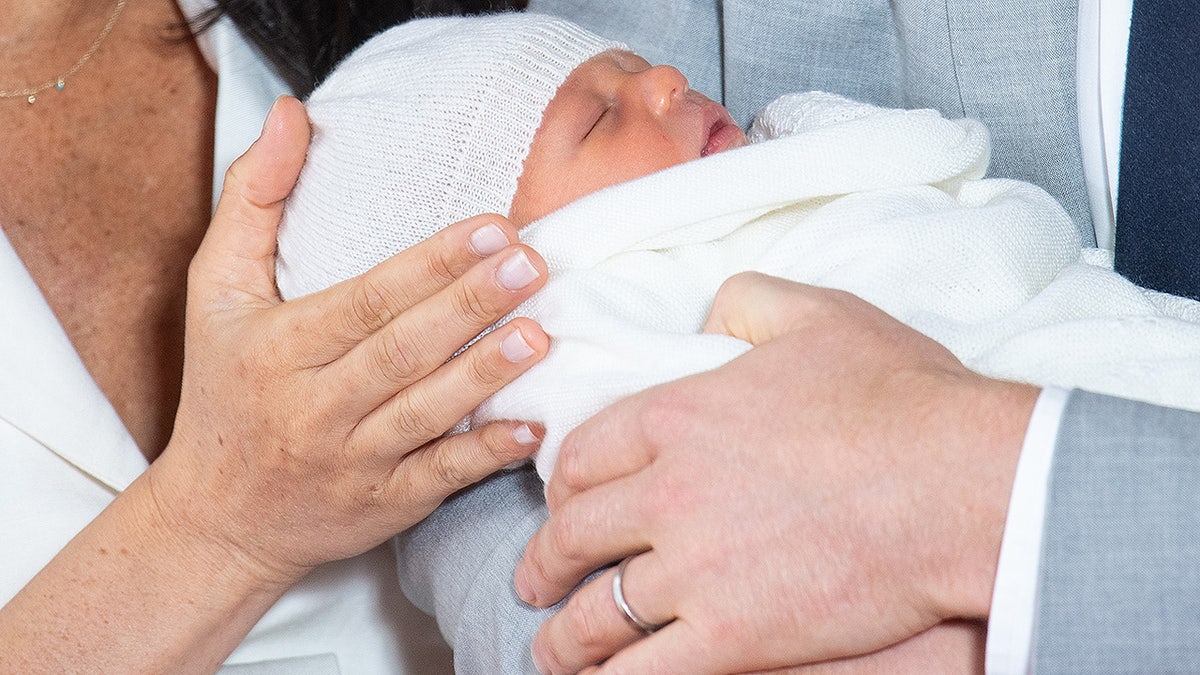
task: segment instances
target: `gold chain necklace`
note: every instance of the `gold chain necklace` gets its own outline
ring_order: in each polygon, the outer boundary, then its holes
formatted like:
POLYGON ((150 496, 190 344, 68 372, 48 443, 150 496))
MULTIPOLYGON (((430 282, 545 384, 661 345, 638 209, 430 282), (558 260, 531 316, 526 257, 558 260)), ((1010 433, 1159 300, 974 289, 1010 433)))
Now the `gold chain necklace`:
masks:
POLYGON ((0 99, 7 98, 25 98, 29 104, 35 103, 38 94, 51 88, 61 91, 65 88, 66 79, 74 75, 94 54, 111 31, 124 8, 127 0, 117 0, 116 6, 112 14, 98 35, 88 48, 68 70, 38 86, 9 90, 0 89, 0 99))

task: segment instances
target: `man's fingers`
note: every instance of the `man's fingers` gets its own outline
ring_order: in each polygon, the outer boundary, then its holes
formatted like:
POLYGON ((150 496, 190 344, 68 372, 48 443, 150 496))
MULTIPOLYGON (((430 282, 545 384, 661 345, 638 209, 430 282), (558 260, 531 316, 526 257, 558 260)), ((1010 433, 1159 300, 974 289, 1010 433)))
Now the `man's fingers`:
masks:
POLYGON ((633 673, 648 675, 671 675, 677 673, 687 673, 695 675, 726 672, 713 658, 713 653, 722 650, 722 644, 711 644, 696 633, 692 626, 683 621, 676 621, 649 636, 636 642, 603 663, 597 672, 602 674, 633 673))
MULTIPOLYGON (((332 385, 354 393, 356 411, 370 411, 395 395, 408 396, 407 390, 439 368, 467 342, 504 317, 545 282, 546 272, 543 261, 530 249, 518 245, 505 253, 474 267, 452 285, 413 307, 350 350, 347 354, 328 365, 324 375, 332 385)), ((465 383, 485 385, 486 395, 492 394, 490 374, 500 376, 514 371, 510 364, 524 362, 536 349, 527 341, 521 345, 519 334, 516 341, 500 342, 496 351, 507 359, 471 360, 467 363, 481 369, 465 383)), ((541 341, 543 334, 539 334, 525 337, 541 341)), ((448 392, 453 399, 464 397, 448 392)))
MULTIPOLYGON (((294 314, 291 320, 300 332, 320 331, 318 342, 325 345, 324 361, 331 361, 386 325, 402 313, 451 285, 480 262, 502 251, 518 240, 517 229, 505 218, 495 214, 484 214, 453 224, 414 246, 399 252, 358 277, 343 281, 325 290, 293 301, 294 314)), ((530 255, 537 265, 537 255, 530 255)))
MULTIPOLYGON (((490 333, 454 359, 444 363, 418 383, 406 389, 377 407, 358 424, 355 433, 357 443, 364 448, 417 447, 439 436, 467 415, 484 400, 523 373, 544 357, 549 348, 549 339, 536 323, 526 318, 519 318, 490 333)), ((352 386, 352 381, 347 381, 344 386, 352 386)))
POLYGON ((673 413, 661 403, 647 408, 644 404, 658 387, 620 401, 599 412, 568 434, 562 444, 546 493, 548 506, 552 512, 569 497, 591 488, 639 471, 650 465, 655 457, 655 449, 644 430, 648 424, 652 428, 673 413))
POLYGON ((644 472, 603 485, 581 494, 561 505, 531 539, 514 574, 514 582, 519 596, 530 604, 543 607, 550 606, 564 597, 586 576, 595 570, 618 559, 646 550, 653 526, 650 512, 654 503, 638 496, 648 494, 647 485, 649 478, 644 472))
POLYGON ((823 307, 829 294, 836 292, 754 272, 743 272, 727 279, 719 289, 703 329, 704 333, 722 333, 759 345, 769 341, 808 322, 816 320, 824 313, 823 307))
POLYGON ((268 116, 259 139, 229 167, 212 222, 193 262, 189 284, 205 295, 205 300, 217 309, 237 307, 249 302, 268 307, 278 301, 274 280, 274 257, 277 233, 284 201, 294 186, 304 162, 310 134, 308 119, 302 104, 294 98, 285 96, 277 100, 268 116))
POLYGON ((931 675, 985 672, 986 625, 981 622, 961 620, 944 622, 892 646, 867 654, 802 666, 791 666, 758 672, 753 675, 776 675, 784 673, 791 675, 889 675, 895 673, 927 673, 931 675))
MULTIPOLYGON (((575 672, 591 664, 599 663, 636 641, 646 637, 644 631, 632 623, 616 604, 613 586, 616 568, 612 568, 578 590, 559 613, 549 619, 543 625, 532 647, 535 662, 545 672, 575 672)), ((671 580, 652 551, 632 557, 624 570, 621 583, 624 599, 638 618, 653 624, 664 624, 671 619, 671 580)))

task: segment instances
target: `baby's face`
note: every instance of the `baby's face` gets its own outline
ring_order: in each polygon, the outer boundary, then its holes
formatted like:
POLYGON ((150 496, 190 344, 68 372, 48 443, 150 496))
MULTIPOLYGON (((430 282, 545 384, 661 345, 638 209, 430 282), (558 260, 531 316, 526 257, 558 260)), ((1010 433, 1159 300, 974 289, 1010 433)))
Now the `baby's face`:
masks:
POLYGON ((745 136, 723 107, 689 88, 686 78, 672 66, 654 66, 632 52, 608 51, 583 63, 568 76, 546 109, 524 165, 509 217, 522 226, 594 191, 708 155, 748 144, 745 136))

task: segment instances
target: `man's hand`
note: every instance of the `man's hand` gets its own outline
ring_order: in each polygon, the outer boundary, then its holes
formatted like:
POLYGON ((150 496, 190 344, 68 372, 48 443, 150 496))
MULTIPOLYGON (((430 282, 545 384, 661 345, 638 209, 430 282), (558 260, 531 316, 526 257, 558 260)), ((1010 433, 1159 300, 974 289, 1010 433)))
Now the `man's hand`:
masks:
POLYGON ((898 675, 916 673, 923 675, 964 675, 970 673, 984 673, 985 663, 986 624, 976 621, 950 621, 938 625, 891 647, 869 654, 810 665, 790 667, 762 672, 772 675, 898 675))
POLYGON ((601 672, 745 672, 866 654, 900 642, 952 617, 986 617, 1015 466, 1038 390, 972 374, 948 351, 852 295, 747 273, 729 281, 718 296, 707 328, 749 340, 757 347, 723 368, 655 388, 611 406, 568 436, 548 489, 551 518, 530 543, 514 580, 523 599, 543 607, 560 600, 594 568, 634 555, 624 575, 624 596, 641 619, 668 625, 648 638, 622 616, 612 600, 611 570, 579 590, 560 613, 545 624, 534 646, 535 660, 545 672, 572 672, 604 660, 601 672))

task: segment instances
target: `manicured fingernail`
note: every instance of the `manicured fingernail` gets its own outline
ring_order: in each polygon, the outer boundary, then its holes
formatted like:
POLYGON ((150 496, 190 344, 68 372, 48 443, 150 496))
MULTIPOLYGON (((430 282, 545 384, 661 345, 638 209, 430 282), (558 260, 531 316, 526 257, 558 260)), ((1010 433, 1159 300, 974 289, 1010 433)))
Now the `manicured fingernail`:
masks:
POLYGON ((501 228, 494 224, 488 224, 474 231, 469 238, 469 248, 478 256, 485 257, 500 251, 509 244, 509 240, 501 228))
POLYGON ((263 122, 262 128, 260 131, 260 136, 266 133, 270 123, 276 114, 281 102, 287 95, 279 95, 274 101, 263 122))
POLYGON ((536 598, 531 586, 526 577, 524 567, 519 565, 516 570, 514 576, 514 583, 515 589, 519 597, 526 603, 531 605, 535 602, 536 598))
POLYGON ((269 122, 275 113, 283 96, 281 95, 274 100, 264 120, 262 128, 259 132, 265 131, 269 122))
POLYGON ((503 356, 512 363, 518 363, 523 361, 531 356, 535 353, 533 348, 526 342, 519 330, 515 330, 501 341, 500 350, 503 356))
POLYGON ((519 444, 528 446, 538 444, 540 439, 527 424, 523 424, 512 431, 512 436, 519 444))
POLYGON ((512 291, 520 290, 536 280, 539 275, 538 271, 529 260, 524 251, 519 251, 502 263, 498 269, 497 276, 500 283, 505 289, 512 291))

